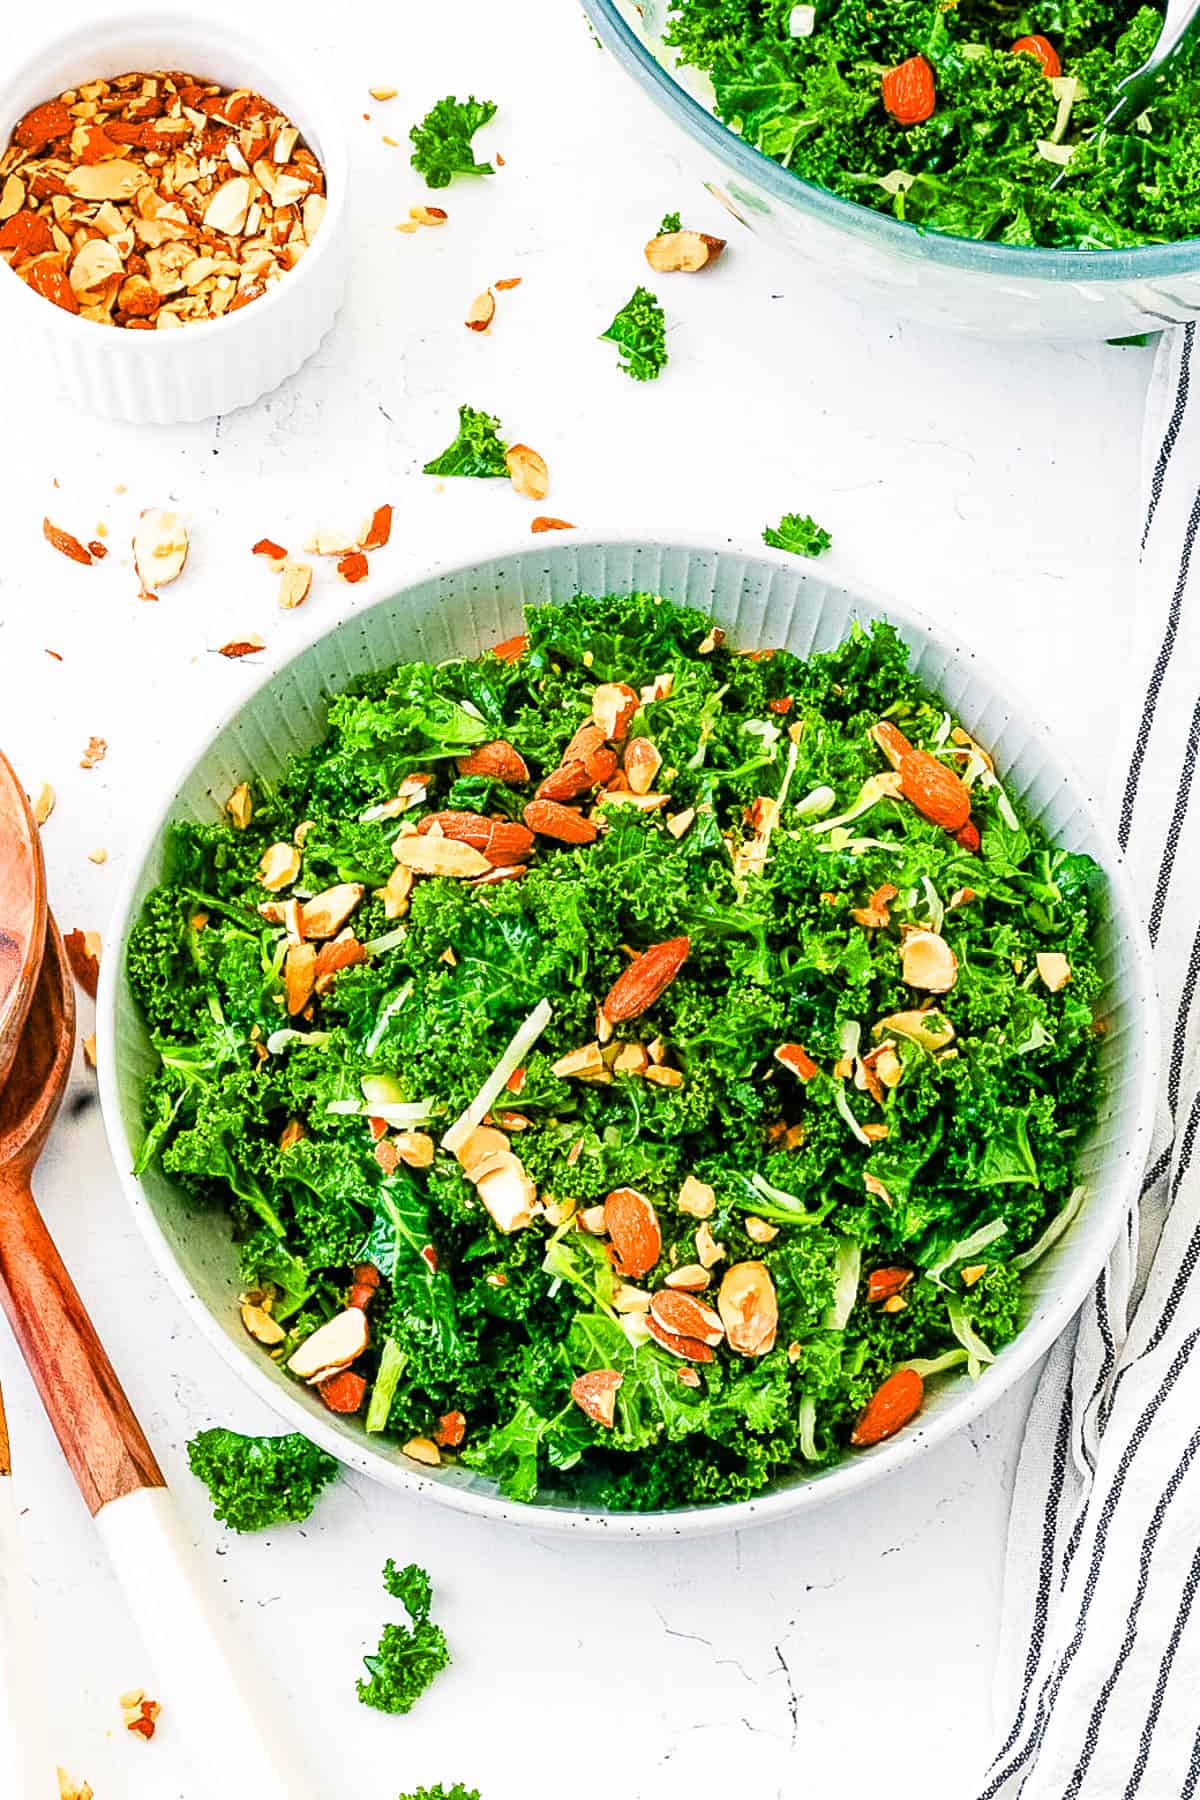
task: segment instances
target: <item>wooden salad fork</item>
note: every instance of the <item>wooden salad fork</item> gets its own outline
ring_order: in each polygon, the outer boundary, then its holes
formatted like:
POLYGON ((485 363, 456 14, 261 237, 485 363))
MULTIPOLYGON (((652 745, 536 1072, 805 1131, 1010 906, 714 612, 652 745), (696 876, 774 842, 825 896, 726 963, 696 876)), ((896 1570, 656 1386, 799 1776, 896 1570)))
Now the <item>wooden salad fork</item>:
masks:
POLYGON ((23 1032, 0 1096, 0 1300, 60 1444, 102 1538, 154 1663, 165 1723, 179 1727, 184 1756, 180 1766, 187 1800, 226 1800, 230 1794, 253 1794, 256 1800, 308 1800, 313 1790, 269 1726, 267 1710, 258 1702, 256 1675, 229 1642, 174 1515, 164 1477, 34 1200, 30 1181, 66 1087, 74 1049, 75 1007, 72 976, 60 933, 50 918, 42 964, 23 1032))

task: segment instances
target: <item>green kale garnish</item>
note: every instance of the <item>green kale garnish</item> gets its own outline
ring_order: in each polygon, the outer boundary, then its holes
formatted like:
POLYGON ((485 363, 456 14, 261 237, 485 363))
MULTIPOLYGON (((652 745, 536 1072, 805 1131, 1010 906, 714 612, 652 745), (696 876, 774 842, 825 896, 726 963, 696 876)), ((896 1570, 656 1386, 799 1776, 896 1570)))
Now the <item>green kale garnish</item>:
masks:
POLYGON ((480 1800, 479 1790, 468 1790, 463 1784, 455 1782, 451 1788, 446 1788, 440 1782, 430 1788, 422 1787, 415 1790, 411 1794, 398 1796, 398 1800, 480 1800))
POLYGON ((451 1661, 443 1630, 429 1621, 432 1587, 428 1573, 411 1564, 400 1570, 390 1558, 384 1569, 384 1584, 389 1594, 401 1601, 410 1618, 410 1625, 386 1624, 376 1653, 363 1659, 370 1679, 359 1679, 356 1685, 359 1701, 377 1710, 394 1714, 408 1713, 435 1678, 451 1661))
POLYGON ((471 141, 474 134, 494 117, 497 109, 494 102, 476 100, 473 96, 464 102, 448 96, 436 104, 421 122, 411 127, 410 138, 414 146, 411 158, 412 166, 422 174, 430 188, 446 188, 456 174, 484 175, 494 172, 493 165, 476 161, 471 141))
POLYGON ((430 475, 485 478, 506 477, 509 472, 506 460, 506 447, 499 435, 499 419, 464 404, 459 406, 459 428, 455 440, 439 455, 423 466, 423 472, 430 475))
POLYGON ((675 211, 665 214, 658 228, 656 235, 660 236, 678 233, 681 229, 681 215, 679 211, 675 211))
POLYGON ((631 378, 641 381, 655 379, 666 365, 667 357, 664 313, 656 297, 643 286, 638 286, 628 302, 617 314, 600 338, 618 344, 620 355, 620 366, 631 378))
POLYGON ((215 1517, 239 1532, 250 1532, 287 1522, 299 1522, 309 1517, 323 1487, 337 1476, 337 1461, 298 1433, 275 1437, 247 1437, 222 1427, 201 1431, 187 1446, 190 1471, 208 1487, 215 1517))
POLYGON ((762 535, 764 543, 771 547, 814 559, 828 549, 832 541, 831 534, 808 515, 788 513, 781 518, 777 526, 765 528, 762 535))

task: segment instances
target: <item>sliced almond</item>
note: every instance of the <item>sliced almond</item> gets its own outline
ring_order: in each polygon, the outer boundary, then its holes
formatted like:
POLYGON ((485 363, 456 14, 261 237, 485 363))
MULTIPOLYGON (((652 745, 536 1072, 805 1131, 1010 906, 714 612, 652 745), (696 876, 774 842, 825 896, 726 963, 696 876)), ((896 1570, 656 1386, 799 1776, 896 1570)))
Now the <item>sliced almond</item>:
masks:
POLYGON ((293 609, 303 604, 311 590, 313 570, 309 564, 285 560, 279 571, 278 605, 285 609, 293 609))
POLYGON ((468 1135, 456 1152, 457 1159, 469 1179, 473 1180, 476 1173, 481 1171, 486 1163, 510 1151, 510 1142, 504 1132, 488 1126, 480 1126, 468 1135))
POLYGON ((401 1162, 410 1167, 417 1168, 429 1168, 434 1161, 435 1147, 432 1137, 422 1132, 398 1132, 391 1139, 401 1162))
POLYGON ((288 1370, 300 1379, 313 1384, 349 1366, 366 1350, 368 1342, 367 1317, 361 1308, 350 1306, 321 1326, 304 1341, 287 1361, 288 1370))
POLYGON ((299 850, 293 845, 285 842, 278 842, 268 847, 261 858, 258 869, 259 882, 270 892, 278 892, 294 883, 300 873, 301 857, 299 850))
POLYGON ((495 297, 489 288, 474 298, 467 309, 465 323, 468 329, 482 333, 488 330, 494 318, 496 308, 495 297))
POLYGON ((666 828, 672 837, 678 839, 684 836, 695 820, 695 808, 686 808, 683 812, 668 817, 666 821, 666 828))
POLYGON ((699 1263, 682 1265, 665 1276, 664 1281, 667 1287, 691 1293, 701 1292, 709 1286, 711 1278, 707 1270, 699 1263))
POLYGON ((644 1046, 639 1043, 629 1043, 620 1045, 612 1066, 618 1072, 636 1075, 643 1075, 649 1067, 649 1056, 644 1046))
POLYGON ((756 1215, 747 1215, 744 1220, 744 1226, 747 1234, 753 1242, 760 1244, 771 1243, 779 1234, 779 1228, 756 1215))
POLYGON ((240 1307, 240 1314, 243 1325, 249 1335, 264 1347, 273 1348, 284 1342, 287 1334, 279 1324, 259 1305, 243 1302, 240 1307))
POLYGON ((623 759, 623 766, 634 796, 645 796, 650 793, 662 764, 662 757, 656 746, 646 737, 640 736, 631 739, 626 746, 623 759))
POLYGON ((133 535, 132 545, 135 567, 144 591, 152 593, 176 579, 182 572, 188 556, 189 540, 187 529, 177 514, 167 509, 151 508, 141 513, 133 535))
POLYGON ((253 811, 252 797, 248 783, 242 781, 230 794, 224 807, 234 829, 246 830, 252 821, 253 811))
POLYGON ((696 1229, 695 1240, 698 1260, 704 1268, 711 1269, 724 1258, 726 1253, 725 1246, 716 1240, 706 1220, 702 1220, 696 1229))
POLYGON ((574 1078, 587 1080, 607 1076, 608 1071, 600 1046, 594 1042, 566 1054, 552 1065, 552 1072, 561 1078, 574 1078))
POLYGON ((394 920, 404 916, 408 912, 410 895, 415 879, 413 870, 398 863, 391 873, 385 887, 378 891, 383 900, 385 915, 388 920, 394 920))
POLYGON ((695 272, 718 258, 725 247, 725 240, 690 230, 681 230, 655 236, 645 246, 646 261, 658 272, 695 272))
POLYGON ((510 1233, 531 1225, 536 1204, 536 1189, 518 1157, 510 1153, 485 1170, 476 1182, 476 1191, 500 1231, 510 1233))
POLYGON ((418 874, 429 876, 445 876, 464 879, 486 874, 492 866, 484 854, 465 842, 430 833, 426 835, 402 835, 393 840, 392 851, 398 863, 418 874))
POLYGON ((678 1196, 677 1203, 680 1211, 701 1220, 709 1218, 715 1209, 716 1203, 715 1190, 708 1184, 699 1181, 696 1177, 690 1175, 684 1180, 678 1196))
POLYGON ((365 890, 361 883, 342 883, 322 892, 303 903, 301 908, 300 927, 305 938, 323 939, 331 937, 342 927, 361 901, 365 890))
POLYGON ((591 712, 594 723, 609 741, 616 743, 624 739, 632 719, 639 707, 638 694, 625 683, 602 683, 594 690, 591 703, 591 712))
POLYGON ((582 1209, 576 1215, 576 1224, 590 1235, 601 1237, 608 1235, 604 1204, 599 1204, 582 1209))
POLYGON ((927 1012, 913 1010, 886 1016, 873 1029, 873 1036, 887 1032, 915 1043, 932 1053, 945 1048, 954 1041, 955 1034, 954 1027, 944 1015, 936 1010, 927 1012))
POLYGON ((285 995, 288 1014, 293 1017, 301 1012, 312 997, 315 985, 317 952, 313 945, 305 943, 290 945, 285 959, 284 970, 285 995))
POLYGON ((220 185, 210 199, 203 216, 202 223, 205 230, 218 231, 230 236, 239 236, 245 225, 252 197, 250 180, 244 176, 235 176, 220 185))
POLYGON ((718 1309, 730 1348, 746 1356, 758 1357, 770 1351, 774 1345, 778 1319, 778 1304, 774 1285, 766 1265, 760 1262, 749 1261, 732 1265, 723 1277, 717 1300, 718 1309))
POLYGON ((128 200, 146 183, 145 171, 136 163, 122 159, 115 159, 69 169, 62 178, 64 186, 69 194, 81 200, 101 202, 128 200))
POLYGON ((910 933, 904 940, 900 950, 903 979, 908 986, 932 993, 945 993, 953 988, 957 979, 957 959, 950 947, 940 935, 930 930, 919 930, 910 933))
POLYGON ((1060 953, 1050 952, 1039 952, 1036 956, 1036 968, 1040 979, 1050 992, 1058 992, 1070 982, 1072 973, 1068 959, 1060 953))
POLYGON ((33 816, 39 827, 45 824, 53 812, 56 802, 56 796, 54 788, 48 783, 42 783, 33 801, 33 816))
POLYGON ((438 1446, 428 1437, 413 1437, 402 1446, 402 1452, 412 1460, 425 1466, 434 1467, 440 1466, 442 1459, 438 1446))
POLYGON ((69 281, 76 294, 82 296, 100 288, 115 277, 124 276, 124 266, 121 256, 108 239, 87 239, 72 262, 69 271, 69 281))
POLYGON ((514 489, 523 496, 536 501, 544 498, 549 489, 549 478, 547 465, 540 454, 527 445, 519 443, 510 446, 506 453, 506 462, 514 489))
POLYGON ((623 1314, 644 1314, 649 1312, 652 1298, 649 1292, 629 1283, 620 1283, 615 1290, 612 1299, 612 1305, 617 1312, 623 1314))

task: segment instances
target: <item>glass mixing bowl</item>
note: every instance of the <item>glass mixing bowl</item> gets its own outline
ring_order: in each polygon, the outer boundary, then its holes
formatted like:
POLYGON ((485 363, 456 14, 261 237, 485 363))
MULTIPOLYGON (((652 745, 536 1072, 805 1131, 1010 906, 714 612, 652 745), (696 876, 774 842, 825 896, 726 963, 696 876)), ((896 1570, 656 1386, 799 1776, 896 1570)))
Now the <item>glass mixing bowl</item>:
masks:
POLYGON ((925 231, 836 196, 802 179, 753 148, 714 116, 705 77, 684 67, 671 67, 671 52, 649 38, 637 7, 623 0, 581 0, 597 35, 635 82, 699 147, 711 171, 706 187, 739 222, 858 297, 871 298, 892 313, 983 335, 1068 339, 1114 338, 1157 331, 1200 314, 1200 239, 1120 250, 1082 251, 1010 246, 925 231))

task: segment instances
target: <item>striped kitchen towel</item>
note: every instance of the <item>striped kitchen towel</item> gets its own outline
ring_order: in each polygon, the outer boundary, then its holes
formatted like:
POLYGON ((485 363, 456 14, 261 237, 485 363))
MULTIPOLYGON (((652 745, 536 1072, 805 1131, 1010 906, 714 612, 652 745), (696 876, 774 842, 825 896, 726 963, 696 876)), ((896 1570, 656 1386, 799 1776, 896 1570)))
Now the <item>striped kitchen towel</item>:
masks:
POLYGON ((1020 1457, 1011 1520, 997 1688, 998 1744, 986 1776, 970 1789, 981 1800, 1189 1800, 1200 1791, 1200 1370, 1200 998, 1200 783, 1194 783, 1200 737, 1200 353, 1193 323, 1160 341, 1148 402, 1144 459, 1147 483, 1136 607, 1145 665, 1112 798, 1112 820, 1140 894, 1154 949, 1164 1037, 1164 1078, 1154 1145, 1135 1209, 1077 1322, 1052 1351, 1035 1394, 1020 1457))

